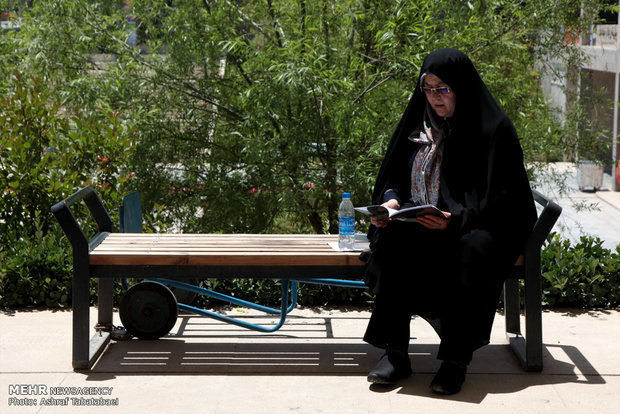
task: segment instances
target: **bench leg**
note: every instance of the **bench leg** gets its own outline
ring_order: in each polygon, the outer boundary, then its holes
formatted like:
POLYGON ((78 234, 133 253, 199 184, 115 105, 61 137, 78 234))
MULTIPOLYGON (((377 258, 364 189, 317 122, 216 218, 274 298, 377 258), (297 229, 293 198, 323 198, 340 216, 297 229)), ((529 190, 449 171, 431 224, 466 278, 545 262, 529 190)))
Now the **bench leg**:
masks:
POLYGON ((542 343, 542 294, 540 272, 540 256, 538 259, 534 258, 526 265, 525 290, 525 302, 524 306, 525 314, 525 336, 521 332, 519 314, 520 303, 519 294, 519 281, 515 279, 507 279, 505 285, 505 304, 506 334, 511 347, 522 366, 527 371, 540 372, 543 366, 542 343))
MULTIPOLYGON (((90 325, 90 298, 89 279, 87 259, 74 256, 74 271, 72 285, 73 336, 72 339, 72 365, 75 370, 86 370, 92 367, 92 366, 110 340, 110 334, 107 332, 96 333, 92 338, 89 338, 92 327, 90 325)), ((112 302, 111 289, 112 278, 103 282, 103 292, 99 292, 104 301, 98 302, 103 306, 103 310, 100 308, 99 318, 109 319, 111 321, 112 302)))
POLYGON ((74 369, 89 369, 89 333, 90 329, 89 312, 89 288, 88 265, 83 258, 74 256, 74 271, 72 283, 72 310, 73 314, 72 357, 72 364, 74 369))
POLYGON ((521 329, 520 326, 520 304, 519 283, 519 279, 506 279, 504 286, 504 306, 506 330, 509 333, 520 334, 521 329))
POLYGON ((525 298, 525 335, 527 339, 526 348, 526 365, 525 367, 527 371, 541 371, 543 366, 542 343, 542 295, 540 261, 540 255, 531 255, 529 263, 526 263, 525 298))
POLYGON ((112 324, 113 320, 113 279, 109 278, 100 278, 98 281, 98 325, 103 326, 108 326, 112 324))
POLYGON ((521 332, 520 321, 519 317, 520 313, 520 305, 518 280, 514 279, 508 279, 505 285, 504 299, 506 330, 506 334, 512 349, 523 367, 527 371, 542 371, 542 319, 541 290, 540 285, 535 282, 526 283, 525 290, 525 336, 521 332))
POLYGON ((527 364, 526 347, 526 340, 521 333, 520 318, 520 304, 521 306, 519 287, 519 279, 506 279, 504 286, 504 306, 506 330, 506 335, 512 350, 522 366, 526 369, 527 364))

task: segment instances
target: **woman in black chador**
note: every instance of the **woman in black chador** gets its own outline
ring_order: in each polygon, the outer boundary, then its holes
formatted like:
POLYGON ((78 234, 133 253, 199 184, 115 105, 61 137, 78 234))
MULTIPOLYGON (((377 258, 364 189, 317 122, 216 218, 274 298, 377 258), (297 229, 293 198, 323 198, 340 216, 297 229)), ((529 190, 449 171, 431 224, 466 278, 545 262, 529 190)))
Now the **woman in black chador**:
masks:
POLYGON ((373 218, 370 232, 371 250, 362 257, 367 263, 366 280, 376 293, 376 303, 363 340, 387 351, 367 378, 371 383, 389 384, 412 374, 408 353, 411 315, 419 315, 430 322, 441 338, 437 359, 444 361, 431 384, 432 391, 443 394, 460 392, 473 351, 489 342, 491 328, 503 282, 522 250, 536 218, 534 203, 523 163, 523 155, 514 126, 495 101, 467 56, 456 49, 442 49, 429 54, 424 61, 413 95, 393 135, 378 175, 373 195, 373 203, 398 209, 407 205, 435 204, 448 219, 428 215, 411 222, 373 218))

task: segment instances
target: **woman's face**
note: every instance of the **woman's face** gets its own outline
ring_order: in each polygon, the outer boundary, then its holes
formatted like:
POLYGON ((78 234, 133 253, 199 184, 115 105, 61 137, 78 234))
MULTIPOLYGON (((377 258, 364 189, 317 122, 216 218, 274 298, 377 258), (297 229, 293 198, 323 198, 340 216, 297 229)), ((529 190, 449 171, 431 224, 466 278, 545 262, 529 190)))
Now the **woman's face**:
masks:
POLYGON ((453 115, 455 109, 456 97, 451 88, 434 74, 427 74, 424 78, 422 87, 426 95, 426 98, 437 115, 441 117, 449 117, 453 115))

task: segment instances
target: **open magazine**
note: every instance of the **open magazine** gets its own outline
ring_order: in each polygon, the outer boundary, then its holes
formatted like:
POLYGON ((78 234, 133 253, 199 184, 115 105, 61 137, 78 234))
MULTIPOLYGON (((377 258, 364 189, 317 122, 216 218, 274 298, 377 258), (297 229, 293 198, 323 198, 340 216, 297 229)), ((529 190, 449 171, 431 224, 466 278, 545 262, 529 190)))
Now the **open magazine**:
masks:
POLYGON ((407 207, 397 210, 378 205, 374 205, 355 208, 355 210, 364 214, 381 220, 389 218, 401 220, 415 220, 418 216, 431 214, 443 218, 447 218, 436 206, 428 204, 427 205, 407 207))

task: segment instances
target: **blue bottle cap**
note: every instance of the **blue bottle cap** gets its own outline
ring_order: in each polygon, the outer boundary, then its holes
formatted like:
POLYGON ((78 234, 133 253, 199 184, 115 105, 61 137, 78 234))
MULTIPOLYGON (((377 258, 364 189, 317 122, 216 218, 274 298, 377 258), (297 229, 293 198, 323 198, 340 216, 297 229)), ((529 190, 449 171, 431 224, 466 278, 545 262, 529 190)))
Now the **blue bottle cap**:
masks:
POLYGON ((343 200, 345 198, 351 198, 351 194, 348 192, 344 192, 343 194, 342 192, 342 196, 343 200))

